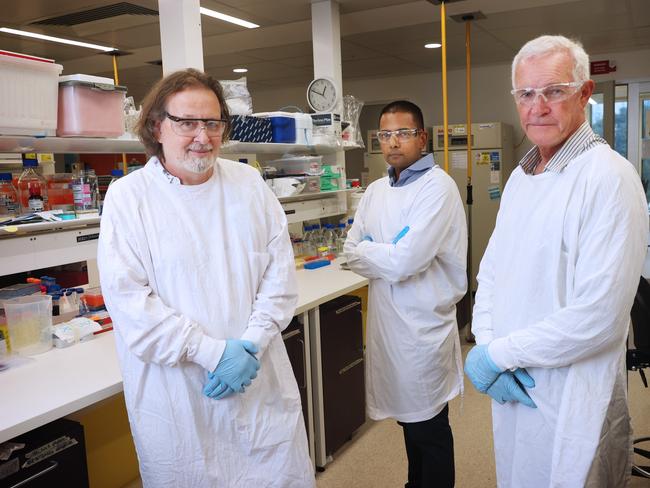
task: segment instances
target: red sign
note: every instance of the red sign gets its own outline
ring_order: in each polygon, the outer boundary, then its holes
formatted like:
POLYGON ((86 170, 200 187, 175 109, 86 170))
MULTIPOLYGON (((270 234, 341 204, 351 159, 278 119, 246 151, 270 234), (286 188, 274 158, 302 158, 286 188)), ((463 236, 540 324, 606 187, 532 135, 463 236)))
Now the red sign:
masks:
POLYGON ((616 64, 610 65, 610 60, 603 60, 599 61, 594 61, 590 62, 590 75, 598 75, 605 74, 616 71, 616 64))

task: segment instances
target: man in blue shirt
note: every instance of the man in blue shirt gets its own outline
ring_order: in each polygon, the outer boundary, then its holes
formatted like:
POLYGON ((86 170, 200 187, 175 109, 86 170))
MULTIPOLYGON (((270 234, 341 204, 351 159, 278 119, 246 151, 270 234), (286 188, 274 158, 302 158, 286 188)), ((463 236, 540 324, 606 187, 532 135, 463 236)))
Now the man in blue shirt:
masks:
POLYGON ((365 191, 344 247, 348 263, 353 271, 369 279, 369 293, 366 362, 366 391, 368 414, 374 421, 392 417, 403 427, 408 463, 408 488, 454 487, 453 437, 448 419, 448 402, 462 391, 462 369, 455 305, 466 292, 467 227, 464 209, 456 183, 434 162, 431 154, 421 156, 428 143, 421 110, 409 101, 395 101, 385 107, 380 115, 378 137, 384 157, 389 165, 389 175, 374 182, 365 191))

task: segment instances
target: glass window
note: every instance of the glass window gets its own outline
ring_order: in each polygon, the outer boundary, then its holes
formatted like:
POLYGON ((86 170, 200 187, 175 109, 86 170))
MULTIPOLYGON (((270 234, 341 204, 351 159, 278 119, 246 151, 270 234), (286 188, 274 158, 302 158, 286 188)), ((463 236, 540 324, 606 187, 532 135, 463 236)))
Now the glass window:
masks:
POLYGON ((650 120, 650 93, 645 93, 641 95, 641 155, 641 178, 643 186, 646 192, 646 197, 650 203, 650 120))
POLYGON ((628 133, 628 89, 627 85, 617 85, 615 89, 614 128, 614 149, 625 158, 627 158, 628 150, 628 143, 627 139, 628 133))
POLYGON ((601 93, 594 93, 589 100, 588 106, 586 108, 588 112, 588 119, 593 131, 604 138, 603 112, 604 106, 604 95, 601 93))

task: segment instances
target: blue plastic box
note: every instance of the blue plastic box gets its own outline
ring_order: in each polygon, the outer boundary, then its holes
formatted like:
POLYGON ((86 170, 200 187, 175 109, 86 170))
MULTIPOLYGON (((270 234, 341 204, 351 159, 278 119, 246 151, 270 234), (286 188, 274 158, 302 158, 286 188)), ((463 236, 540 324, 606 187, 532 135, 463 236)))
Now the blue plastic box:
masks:
POLYGON ((295 118, 286 116, 272 116, 268 118, 271 120, 272 134, 272 142, 277 143, 296 143, 296 122, 295 118))

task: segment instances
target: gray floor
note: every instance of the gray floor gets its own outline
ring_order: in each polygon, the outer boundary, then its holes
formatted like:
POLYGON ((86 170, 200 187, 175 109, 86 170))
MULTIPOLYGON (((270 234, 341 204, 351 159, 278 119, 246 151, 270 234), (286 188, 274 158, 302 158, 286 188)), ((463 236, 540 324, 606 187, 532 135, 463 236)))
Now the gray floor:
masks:
MULTIPOLYGON (((401 428, 394 421, 385 420, 380 422, 369 421, 335 456, 324 472, 317 474, 317 488, 401 488, 406 480, 407 467, 401 428)), ((492 444, 491 417, 489 396, 478 394, 465 377, 465 393, 463 399, 458 398, 450 403, 450 416, 455 444, 456 488, 495 488, 496 480, 492 444)), ((629 386, 630 411, 636 436, 650 436, 650 389, 644 388, 638 373, 629 373, 629 386)), ((650 488, 650 480, 634 477, 630 488, 650 488)), ((462 345, 464 356, 471 345, 462 345)))
MULTIPOLYGON (((354 438, 339 451, 323 473, 317 473, 317 488, 399 488, 405 484, 407 467, 401 428, 392 420, 378 422, 369 421, 355 434, 354 438)), ((490 401, 486 395, 478 394, 466 380, 464 397, 456 399, 450 403, 450 416, 455 442, 456 484, 457 488, 494 488, 496 483, 492 444, 490 401)), ((638 373, 629 373, 629 393, 631 414, 636 435, 650 436, 650 389, 644 389, 638 373)), ((650 481, 634 477, 630 488, 650 488, 650 481)), ((127 488, 138 488, 142 486, 137 479, 127 488)), ((463 354, 467 353, 471 345, 463 345, 463 354)))

